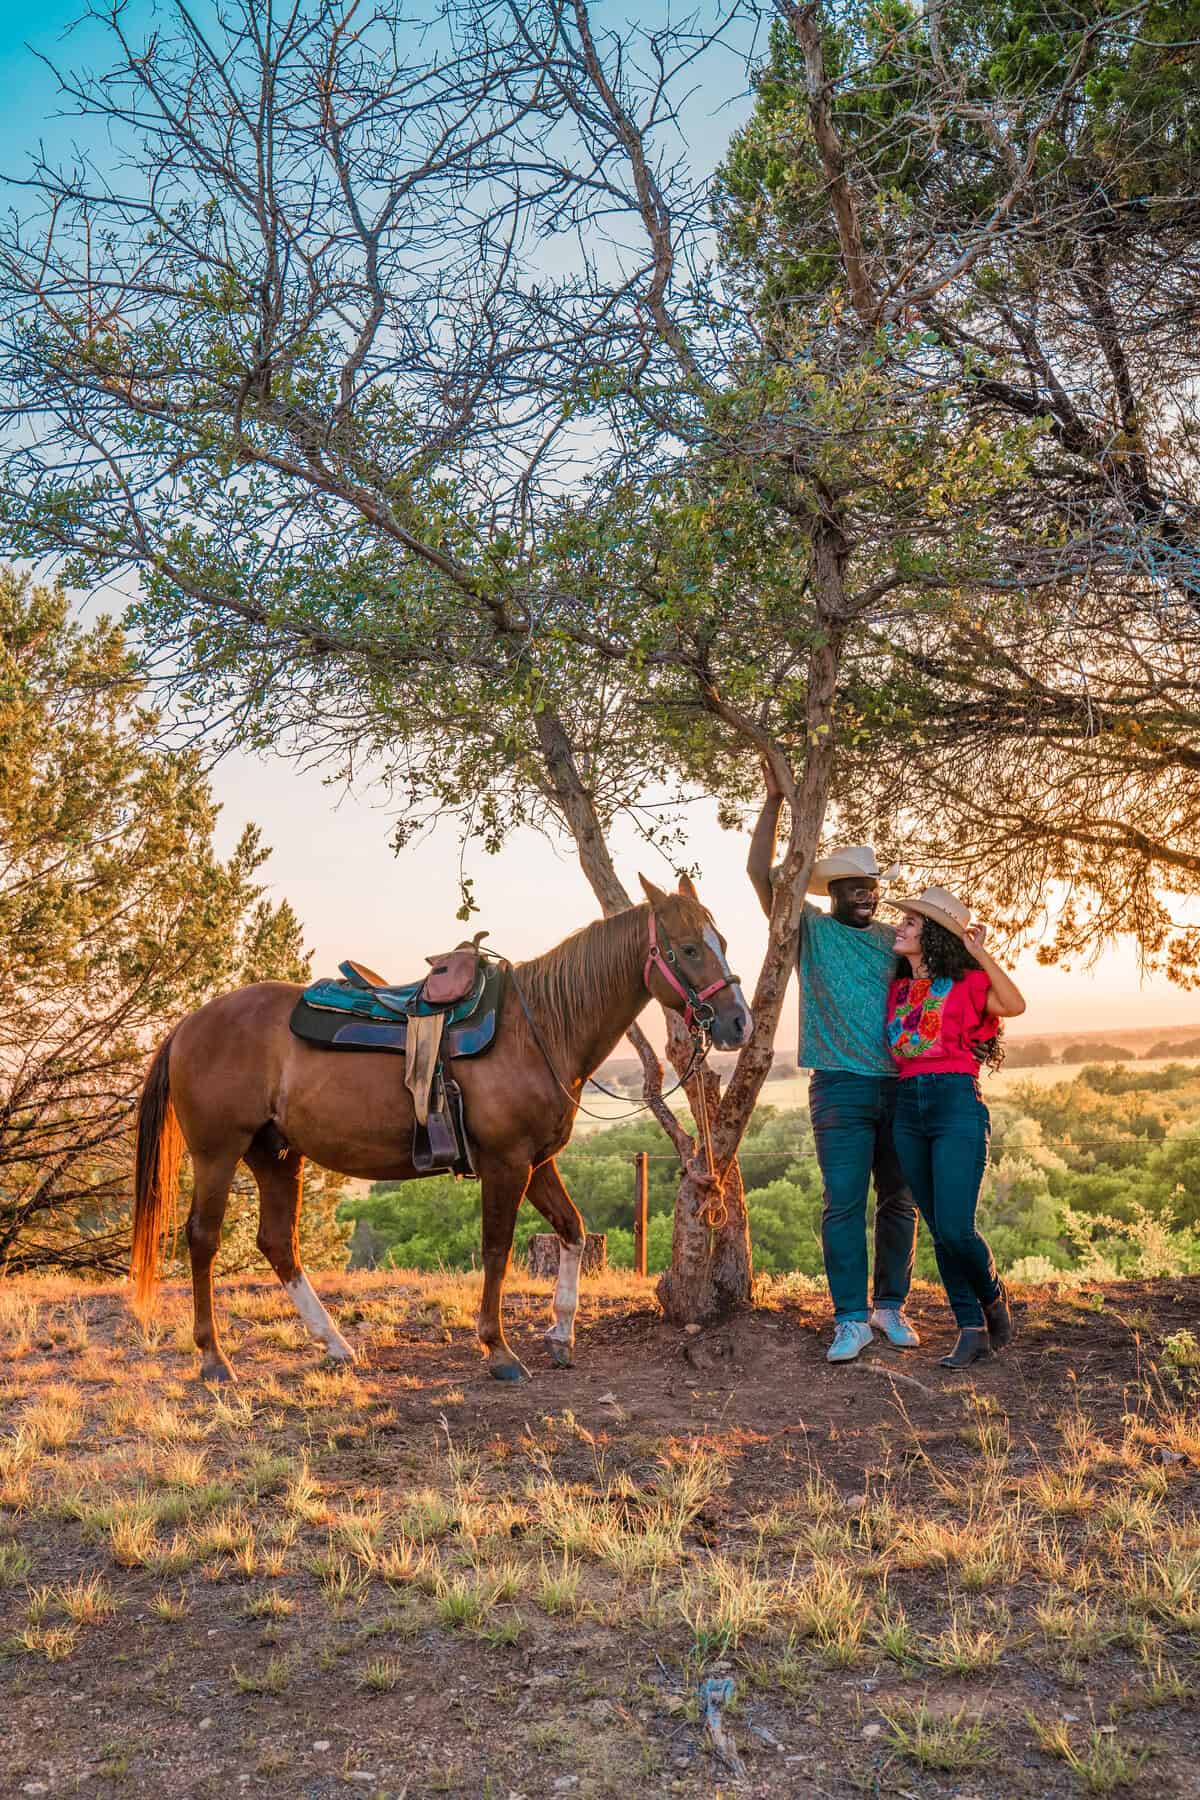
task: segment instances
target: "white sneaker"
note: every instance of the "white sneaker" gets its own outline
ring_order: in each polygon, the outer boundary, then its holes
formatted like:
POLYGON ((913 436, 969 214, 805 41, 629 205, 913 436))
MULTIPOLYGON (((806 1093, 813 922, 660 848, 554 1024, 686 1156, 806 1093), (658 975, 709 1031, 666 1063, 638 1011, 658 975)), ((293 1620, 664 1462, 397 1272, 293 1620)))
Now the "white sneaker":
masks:
POLYGON ((840 1363, 853 1361, 873 1340, 873 1332, 867 1323, 855 1320, 842 1320, 835 1323, 834 1337, 826 1356, 827 1362, 840 1363))
POLYGON ((920 1343, 919 1335, 904 1315, 902 1309, 893 1307, 874 1308, 870 1315, 870 1324, 883 1332, 892 1345, 903 1348, 917 1347, 920 1343))

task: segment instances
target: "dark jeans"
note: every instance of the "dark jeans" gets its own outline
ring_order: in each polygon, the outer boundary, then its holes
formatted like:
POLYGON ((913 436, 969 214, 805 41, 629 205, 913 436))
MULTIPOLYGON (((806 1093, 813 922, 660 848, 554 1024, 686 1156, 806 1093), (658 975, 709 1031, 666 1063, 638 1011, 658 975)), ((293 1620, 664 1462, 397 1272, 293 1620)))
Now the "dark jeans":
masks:
POLYGON ((980 1327, 985 1323, 983 1307, 999 1297, 999 1286, 990 1247, 976 1228, 976 1209, 990 1143, 990 1115, 980 1096, 977 1078, 968 1074, 943 1073, 910 1076, 900 1082, 894 1122, 895 1146, 913 1195, 932 1236, 939 1271, 959 1328, 980 1327))
POLYGON ((872 1297, 874 1306, 900 1307, 908 1296, 913 1268, 918 1215, 894 1149, 891 1124, 899 1082, 895 1077, 862 1075, 843 1071, 813 1071, 809 1097, 817 1157, 824 1185, 822 1240, 824 1262, 837 1320, 868 1319, 866 1217, 869 1181, 873 1173, 876 1195, 874 1264, 872 1297))

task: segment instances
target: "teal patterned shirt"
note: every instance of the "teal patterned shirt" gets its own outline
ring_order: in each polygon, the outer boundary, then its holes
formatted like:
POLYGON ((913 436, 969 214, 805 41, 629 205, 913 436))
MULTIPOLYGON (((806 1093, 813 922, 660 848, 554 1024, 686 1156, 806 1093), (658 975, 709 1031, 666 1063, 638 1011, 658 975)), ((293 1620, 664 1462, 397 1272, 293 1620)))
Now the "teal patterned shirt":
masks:
POLYGON ((801 1068, 892 1076, 896 1073, 886 1036, 888 992, 895 971, 894 928, 876 922, 863 929, 845 925, 806 901, 802 921, 798 962, 800 990, 800 1025, 798 1061, 801 1068))

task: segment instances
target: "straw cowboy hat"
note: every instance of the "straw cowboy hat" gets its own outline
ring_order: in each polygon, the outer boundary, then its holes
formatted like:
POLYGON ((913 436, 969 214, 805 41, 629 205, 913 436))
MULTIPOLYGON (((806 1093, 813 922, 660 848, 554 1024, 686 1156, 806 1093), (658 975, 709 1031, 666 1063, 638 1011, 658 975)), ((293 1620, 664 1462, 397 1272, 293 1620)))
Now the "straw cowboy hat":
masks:
POLYGON ((814 862, 807 889, 817 895, 828 895, 830 881, 850 878, 868 878, 882 882, 894 880, 899 872, 899 864, 894 864, 886 871, 880 872, 872 845, 837 846, 828 856, 814 862))
POLYGON ((887 898, 883 903, 899 911, 916 913, 930 918, 960 938, 978 922, 972 920, 970 908, 955 893, 940 887, 930 887, 914 898, 887 898))

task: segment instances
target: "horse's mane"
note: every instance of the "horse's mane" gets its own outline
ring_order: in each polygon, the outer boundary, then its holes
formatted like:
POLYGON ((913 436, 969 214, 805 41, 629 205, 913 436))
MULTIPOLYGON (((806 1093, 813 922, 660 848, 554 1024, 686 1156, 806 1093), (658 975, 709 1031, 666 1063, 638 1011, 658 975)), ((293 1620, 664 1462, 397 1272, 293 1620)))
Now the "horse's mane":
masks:
POLYGON ((643 956, 648 945, 647 924, 648 906, 644 903, 581 928, 542 955, 517 965, 517 976, 537 1025, 557 1052, 570 1038, 582 1014, 595 1014, 606 1003, 614 978, 623 977, 633 959, 643 956))

